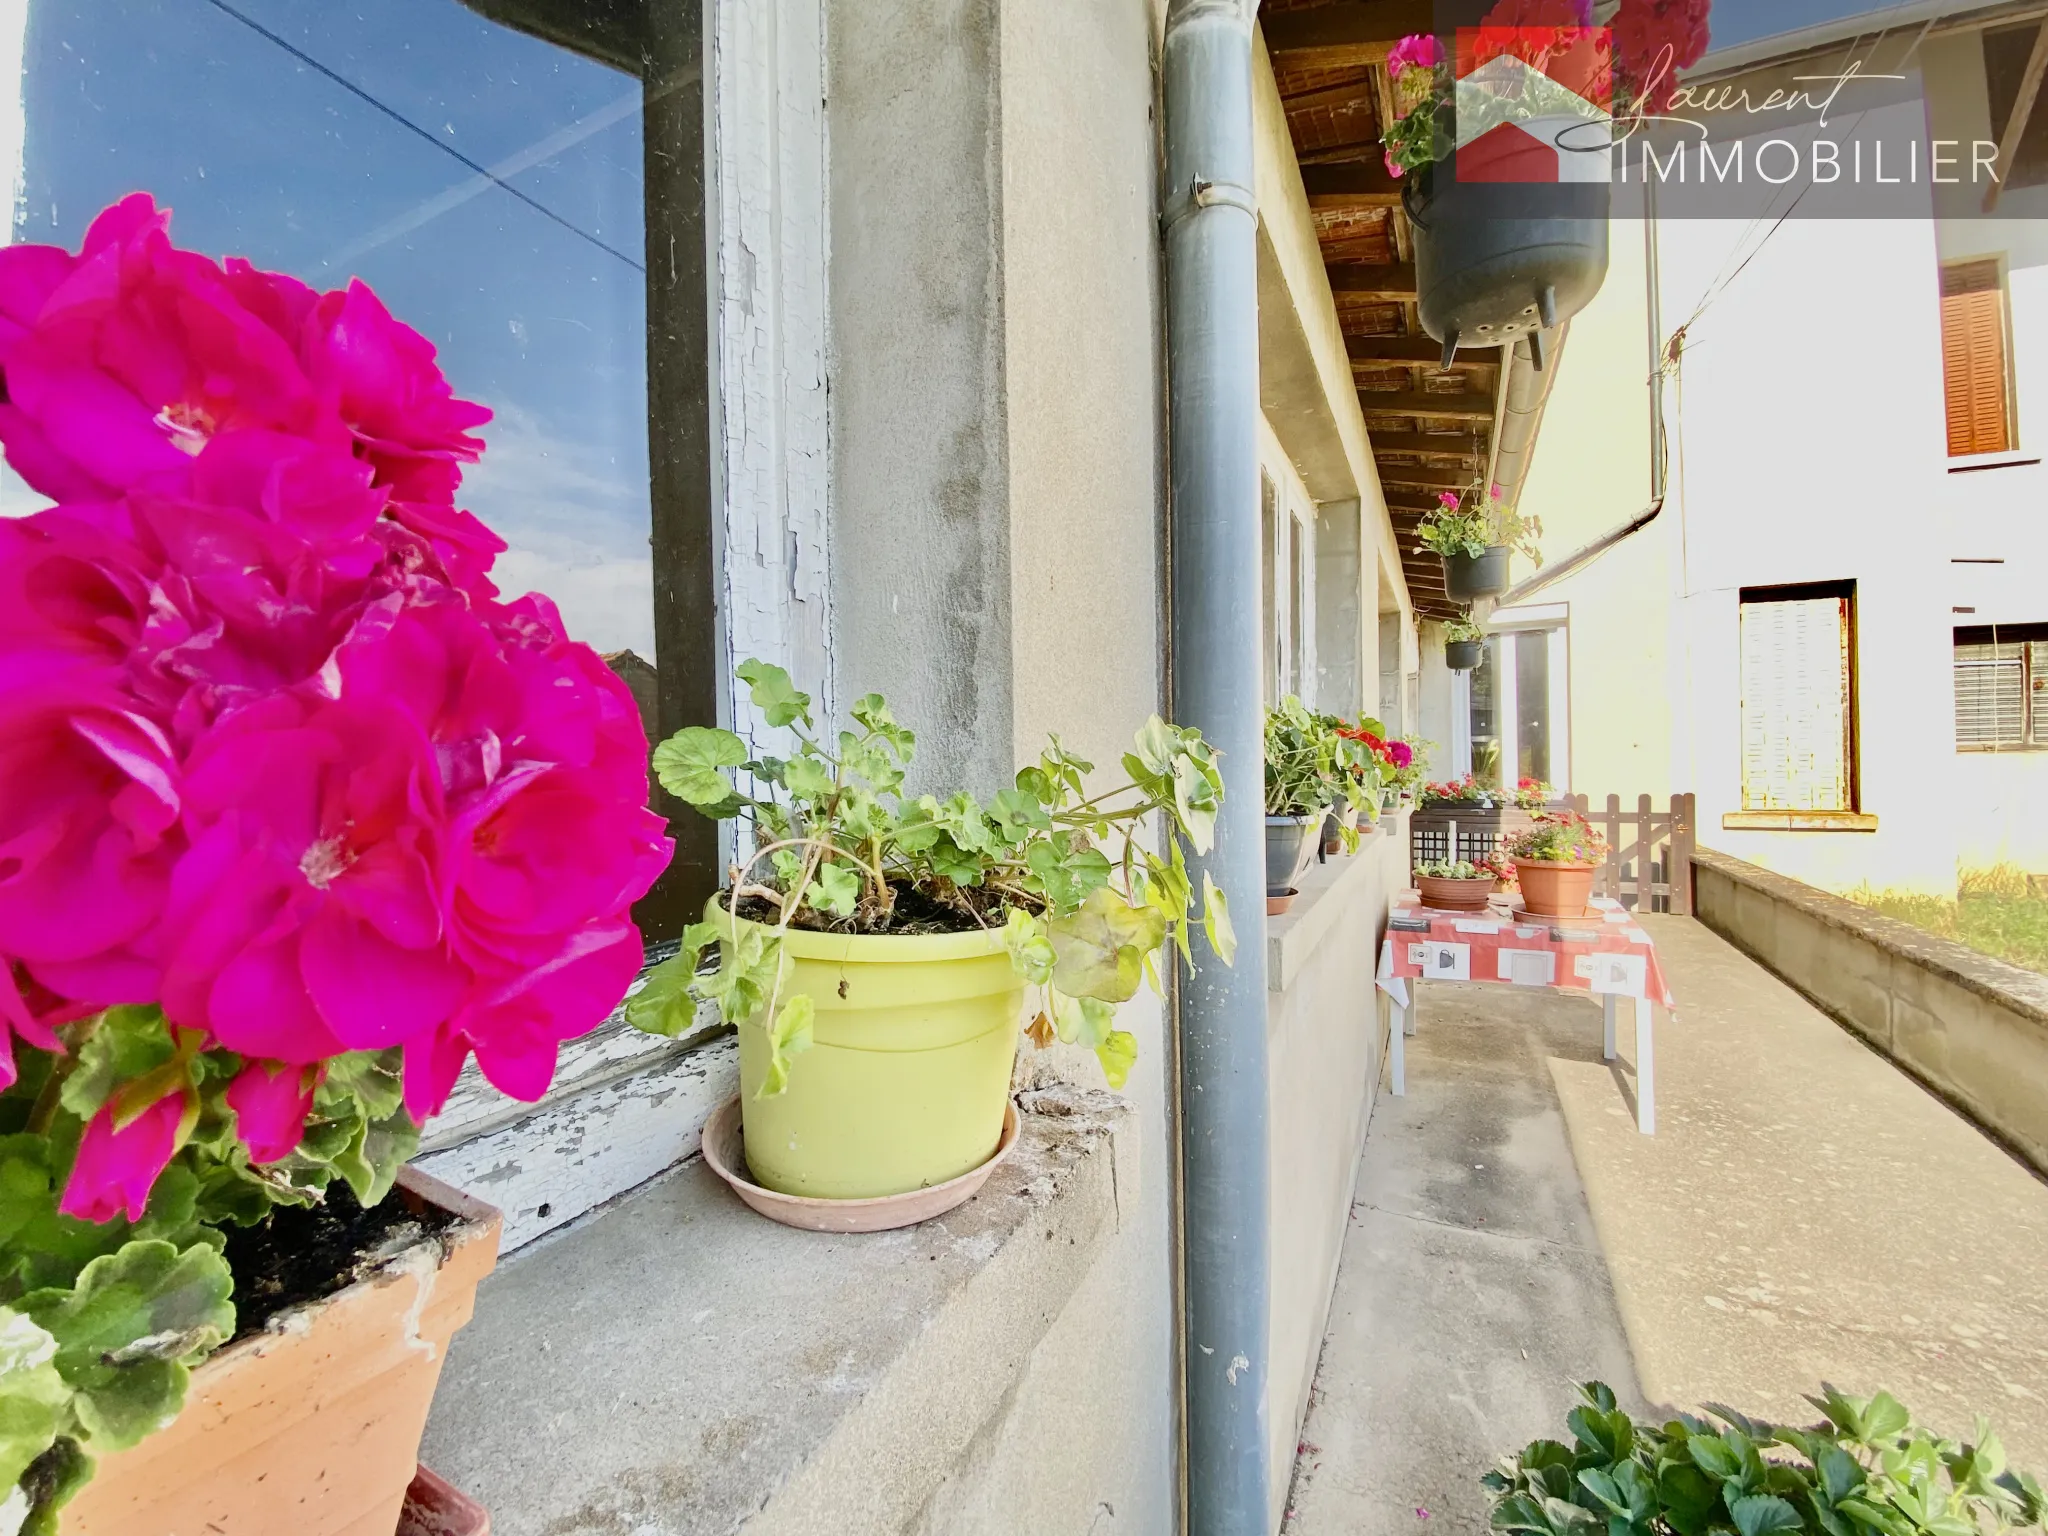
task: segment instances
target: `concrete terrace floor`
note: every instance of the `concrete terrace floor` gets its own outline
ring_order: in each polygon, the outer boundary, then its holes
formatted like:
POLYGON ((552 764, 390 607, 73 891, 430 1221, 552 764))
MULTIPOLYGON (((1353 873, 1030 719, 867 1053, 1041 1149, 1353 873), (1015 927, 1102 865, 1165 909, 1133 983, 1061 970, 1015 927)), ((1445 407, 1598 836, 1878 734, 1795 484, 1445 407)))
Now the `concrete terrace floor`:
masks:
POLYGON ((1633 1128, 1632 1028, 1622 1028, 1622 1063, 1601 1062, 1599 1005, 1583 996, 1466 985, 1426 985, 1404 1100, 1381 1091, 1361 1165, 1353 1216, 1284 1528, 1292 1536, 1485 1531, 1486 1498, 1476 1479, 1499 1455, 1539 1436, 1561 1437, 1577 1380, 1603 1378, 1639 1411, 1721 1401, 1762 1416, 1812 1418, 1801 1396, 1825 1379, 1859 1394, 1886 1387, 1944 1433, 1967 1435, 1977 1412, 1993 1418, 2016 1465, 2048 1474, 2048 1185, 1922 1088, 1697 921, 1647 918, 1679 1004, 1678 1018, 1657 1020, 1658 1136, 1644 1139, 1633 1128))

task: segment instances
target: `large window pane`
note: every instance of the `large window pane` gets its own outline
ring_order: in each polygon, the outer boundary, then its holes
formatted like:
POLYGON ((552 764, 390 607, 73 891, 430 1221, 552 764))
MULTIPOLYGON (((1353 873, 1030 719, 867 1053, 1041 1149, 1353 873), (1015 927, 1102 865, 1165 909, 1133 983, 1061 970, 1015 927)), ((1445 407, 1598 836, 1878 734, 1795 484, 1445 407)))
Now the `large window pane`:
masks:
MULTIPOLYGON (((487 20, 453 0, 29 0, 18 120, 11 139, 23 147, 13 239, 75 245, 100 207, 140 189, 174 210, 173 238, 212 255, 241 255, 325 289, 362 277, 399 317, 432 339, 456 392, 493 408, 484 461, 467 472, 462 500, 511 544, 495 574, 507 594, 540 589, 558 602, 572 634, 604 651, 653 659, 642 207, 641 86, 633 77, 487 20)), ((7 510, 34 499, 10 476, 7 510)))

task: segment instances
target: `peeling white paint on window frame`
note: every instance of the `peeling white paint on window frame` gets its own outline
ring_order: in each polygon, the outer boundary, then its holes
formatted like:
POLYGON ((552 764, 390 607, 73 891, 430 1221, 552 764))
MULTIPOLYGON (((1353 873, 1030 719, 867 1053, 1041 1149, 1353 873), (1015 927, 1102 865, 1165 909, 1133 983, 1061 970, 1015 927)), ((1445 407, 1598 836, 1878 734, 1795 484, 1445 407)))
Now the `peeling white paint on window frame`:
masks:
MULTIPOLYGON (((730 663, 758 656, 783 666, 829 718, 836 704, 832 659, 828 512, 830 456, 827 374, 827 217, 824 14, 821 0, 712 0, 709 123, 715 401, 719 412, 716 492, 723 573, 723 634, 730 663)), ((761 726, 741 696, 730 704, 734 729, 753 739, 761 726)))

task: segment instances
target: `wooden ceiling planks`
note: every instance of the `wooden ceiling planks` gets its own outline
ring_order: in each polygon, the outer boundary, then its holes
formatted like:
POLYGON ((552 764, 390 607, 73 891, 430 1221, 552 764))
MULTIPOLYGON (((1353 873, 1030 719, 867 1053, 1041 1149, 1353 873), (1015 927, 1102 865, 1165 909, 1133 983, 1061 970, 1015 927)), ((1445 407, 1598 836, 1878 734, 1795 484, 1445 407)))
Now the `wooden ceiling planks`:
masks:
POLYGON ((1423 334, 1416 311, 1412 232, 1401 204, 1401 181, 1387 170, 1378 140, 1391 96, 1383 67, 1386 54, 1399 37, 1434 29, 1433 0, 1265 0, 1259 12, 1322 253, 1409 586, 1418 614, 1441 619, 1463 611, 1448 600, 1438 557, 1417 548, 1416 527, 1444 490, 1462 489, 1483 473, 1490 455, 1501 359, 1496 351, 1462 352, 1451 370, 1441 368, 1441 345, 1423 334))

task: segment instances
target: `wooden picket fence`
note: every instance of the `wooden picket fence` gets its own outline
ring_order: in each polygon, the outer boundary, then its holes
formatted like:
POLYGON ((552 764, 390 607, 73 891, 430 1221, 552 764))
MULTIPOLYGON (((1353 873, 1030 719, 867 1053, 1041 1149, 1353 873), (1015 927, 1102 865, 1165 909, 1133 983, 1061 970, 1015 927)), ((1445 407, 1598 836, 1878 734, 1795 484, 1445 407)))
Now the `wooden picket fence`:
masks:
MULTIPOLYGON (((1628 909, 1690 916, 1692 909, 1691 856, 1695 846, 1696 825, 1693 794, 1678 794, 1660 811, 1648 795, 1638 796, 1636 809, 1624 812, 1619 795, 1608 795, 1604 811, 1591 808, 1589 796, 1568 797, 1560 803, 1583 814, 1604 835, 1609 849, 1607 861, 1595 879, 1595 894, 1615 899, 1628 909)), ((1489 811, 1468 807, 1439 806, 1415 810, 1410 819, 1411 860, 1418 863, 1460 859, 1478 862, 1492 855, 1501 838, 1530 824, 1532 814, 1511 808, 1489 811)))
POLYGON ((1609 794, 1604 810, 1592 810, 1588 796, 1571 796, 1568 803, 1604 834, 1609 850, 1606 863, 1596 879, 1595 891, 1633 910, 1692 915, 1691 857, 1696 845, 1695 796, 1689 793, 1674 795, 1666 808, 1657 810, 1648 794, 1638 796, 1636 809, 1624 812, 1619 795, 1609 794))

